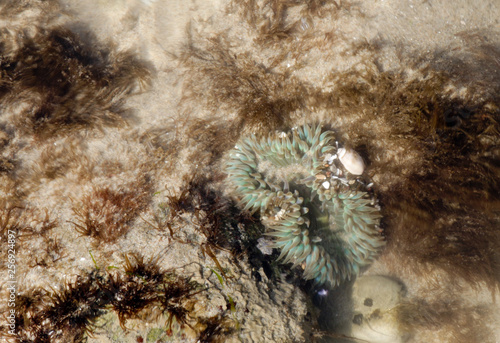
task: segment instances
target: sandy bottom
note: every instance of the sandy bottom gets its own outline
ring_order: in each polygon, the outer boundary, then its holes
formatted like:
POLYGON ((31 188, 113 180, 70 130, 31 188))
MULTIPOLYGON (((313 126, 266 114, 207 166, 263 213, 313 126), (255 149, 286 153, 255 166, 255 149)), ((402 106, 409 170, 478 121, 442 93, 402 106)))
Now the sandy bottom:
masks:
MULTIPOLYGON (((242 134, 263 134, 317 121, 337 129, 339 140, 359 149, 367 163, 367 176, 382 193, 396 192, 414 170, 424 170, 424 138, 417 143, 409 129, 393 132, 383 114, 393 95, 406 86, 409 94, 395 112, 403 118, 419 97, 443 97, 483 106, 473 118, 491 118, 492 128, 483 140, 484 151, 490 167, 499 162, 497 125, 498 103, 494 103, 500 67, 500 3, 494 0, 422 1, 379 0, 370 2, 322 1, 291 2, 271 1, 89 0, 33 1, 7 1, 0 16, 2 43, 0 47, 0 90, 1 198, 2 258, 15 264, 15 273, 5 262, 1 270, 1 310, 8 315, 11 280, 15 282, 16 333, 28 341, 45 331, 47 341, 133 342, 358 342, 344 326, 360 319, 353 307, 351 285, 327 292, 300 279, 301 269, 293 270, 274 261, 278 254, 264 255, 256 246, 264 228, 256 216, 241 213, 223 172, 228 152, 242 134), (443 70, 457 76, 439 84, 439 96, 428 95, 422 86, 410 87, 413 81, 431 80, 443 70), (139 275, 140 260, 170 276, 144 292, 153 282, 150 274, 139 275), (193 286, 182 295, 168 297, 165 289, 185 279, 193 286), (132 297, 153 299, 147 304, 124 305, 119 301, 132 297), (2 63, 31 53, 41 59, 26 58, 17 65, 2 63), (11 77, 10 70, 36 65, 27 72, 11 77), (15 254, 8 251, 8 240, 15 241, 15 254), (185 311, 186 315, 173 316, 174 309, 185 311), (84 325, 70 318, 88 318, 84 325), (50 314, 59 307, 60 317, 50 314)), ((451 254, 426 264, 403 243, 389 234, 411 224, 403 219, 386 222, 387 248, 363 275, 382 275, 398 282, 396 305, 406 304, 398 318, 392 307, 364 317, 364 324, 378 320, 389 334, 351 333, 371 342, 500 342, 500 311, 492 296, 499 284, 494 282, 496 240, 487 250, 492 268, 476 278, 474 264, 454 274, 451 254)), ((493 228, 498 223, 499 203, 493 182, 480 180, 480 186, 467 186, 489 205, 463 213, 463 219, 484 209, 493 228)), ((435 177, 445 181, 454 171, 441 166, 435 177)), ((453 227, 453 219, 445 217, 428 219, 440 225, 453 227)), ((454 256, 474 256, 466 242, 454 256)), ((4 342, 16 341, 2 321, 4 342)), ((438 233, 431 230, 419 242, 437 240, 438 233)), ((470 117, 461 112, 451 119, 463 123, 470 117)))

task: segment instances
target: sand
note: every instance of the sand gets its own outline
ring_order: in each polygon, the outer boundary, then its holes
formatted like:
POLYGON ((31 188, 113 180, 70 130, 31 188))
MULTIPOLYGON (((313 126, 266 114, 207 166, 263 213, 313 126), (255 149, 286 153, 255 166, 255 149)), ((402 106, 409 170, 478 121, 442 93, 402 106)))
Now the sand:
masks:
MULTIPOLYGON (((342 116, 343 108, 363 108, 363 104, 348 104, 332 95, 325 101, 339 105, 330 108, 317 100, 303 103, 293 100, 313 89, 336 93, 350 71, 404 74, 404 82, 425 78, 432 72, 459 70, 455 78, 442 86, 451 99, 465 99, 473 103, 488 98, 488 85, 496 87, 500 66, 497 53, 484 69, 487 53, 478 48, 488 43, 498 49, 500 28, 500 3, 494 0, 466 1, 410 1, 386 0, 350 2, 334 1, 318 8, 318 12, 298 2, 284 13, 278 0, 273 6, 261 1, 90 0, 86 1, 61 0, 60 4, 33 1, 12 2, 0 19, 2 34, 19 37, 63 26, 91 45, 109 51, 111 81, 101 88, 118 81, 117 92, 101 97, 88 92, 85 104, 100 98, 100 104, 85 113, 95 122, 47 135, 19 119, 40 99, 30 88, 0 109, 3 160, 2 175, 3 221, 10 206, 19 205, 16 258, 17 298, 39 287, 51 293, 62 292, 66 284, 99 268, 104 274, 123 271, 125 254, 141 253, 146 260, 158 256, 161 269, 190 277, 204 290, 182 305, 190 310, 189 326, 167 331, 168 314, 151 308, 127 319, 123 328, 116 313, 108 306, 94 323, 92 335, 84 334, 88 342, 197 342, 204 328, 203 319, 219 316, 233 332, 216 338, 223 342, 340 342, 341 333, 335 331, 336 320, 323 302, 318 306, 316 290, 300 282, 300 270, 291 273, 285 266, 268 274, 266 265, 253 262, 250 248, 236 253, 214 245, 200 232, 207 204, 193 196, 177 217, 168 203, 199 176, 209 180, 198 194, 213 193, 231 202, 229 209, 237 208, 223 173, 225 155, 240 135, 252 132, 260 133, 318 121, 339 129, 339 139, 356 147, 369 140, 378 150, 377 160, 367 161, 370 176, 385 193, 413 169, 423 153, 403 136, 377 140, 392 134, 382 118, 366 117, 362 111, 342 116), (82 234, 86 207, 102 190, 123 196, 112 205, 103 200, 93 205, 117 214, 106 221, 127 229, 114 239, 82 234), (270 98, 269 102, 246 113, 248 121, 242 121, 240 104, 248 98, 270 98), (118 82, 122 76, 112 67, 125 61, 142 66, 125 69, 135 77, 118 82), (259 111, 280 112, 283 108, 283 122, 259 116, 259 111), (253 83, 257 90, 254 95, 247 84, 238 89, 237 82, 253 83), (280 28, 269 27, 276 17, 283 15, 280 28), (213 86, 235 78, 235 87, 213 86), (44 226, 44 218, 54 221, 53 227, 44 226), (155 218, 164 219, 163 228, 158 226, 155 218), (206 251, 208 245, 215 253, 215 259, 206 251), (174 233, 173 237, 164 223, 169 222, 174 233), (121 99, 108 107, 109 98, 121 99)), ((430 265, 424 277, 398 259, 398 246, 390 243, 380 258, 362 274, 387 276, 405 285, 405 298, 410 305, 443 301, 443 308, 406 326, 395 318, 390 329, 407 342, 466 342, 481 336, 474 328, 484 332, 483 342, 500 341, 499 307, 493 300, 490 282, 455 278, 439 265, 430 265)), ((245 242, 256 242, 258 237, 248 231, 252 224, 226 209, 231 232, 245 242)), ((3 56, 17 49, 19 43, 12 37, 13 47, 3 47, 3 56)), ((55 342, 68 339, 63 332, 53 332, 55 342)), ((75 100, 64 105, 77 109, 85 105, 75 100)), ((347 307, 340 312, 348 318, 357 314, 347 307)), ((100 90, 97 80, 81 88, 100 90)), ((7 259, 6 244, 2 239, 2 258, 7 259)), ((0 280, 7 280, 7 268, 3 266, 0 280)), ((490 202, 498 220, 498 202, 490 202)), ((2 330, 3 341, 16 341, 2 330)), ((9 297, 4 281, 1 299, 9 297)), ((386 100, 378 99, 381 111, 386 100)), ((419 307, 408 307, 417 314, 419 307)), ((4 301, 1 310, 8 310, 4 301)))

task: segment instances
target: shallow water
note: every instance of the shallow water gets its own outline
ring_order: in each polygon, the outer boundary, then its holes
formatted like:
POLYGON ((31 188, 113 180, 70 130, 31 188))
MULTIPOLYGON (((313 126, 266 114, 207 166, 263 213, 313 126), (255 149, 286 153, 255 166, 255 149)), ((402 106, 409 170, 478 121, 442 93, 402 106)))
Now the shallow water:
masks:
POLYGON ((500 340, 498 305, 493 302, 499 280, 499 122, 500 7, 496 1, 405 1, 284 3, 277 1, 86 1, 0 2, 0 171, 2 247, 2 311, 8 316, 0 334, 3 341, 174 342, 356 342, 494 342, 500 340), (265 229, 259 213, 244 212, 225 172, 229 152, 241 137, 254 133, 258 136, 285 132, 304 124, 319 123, 335 132, 337 140, 359 153, 364 162, 363 178, 370 181, 382 214, 380 228, 387 244, 372 264, 361 270, 360 278, 333 288, 302 279, 304 266, 278 263, 278 248, 269 255, 258 248, 265 229))

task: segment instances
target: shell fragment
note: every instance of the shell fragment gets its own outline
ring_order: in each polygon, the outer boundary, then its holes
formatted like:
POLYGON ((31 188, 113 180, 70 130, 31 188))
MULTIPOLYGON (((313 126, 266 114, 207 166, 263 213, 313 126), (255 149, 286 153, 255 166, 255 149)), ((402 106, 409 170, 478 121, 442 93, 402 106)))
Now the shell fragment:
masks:
POLYGON ((338 156, 340 161, 347 171, 354 175, 362 175, 365 167, 363 160, 359 154, 355 151, 351 149, 339 148, 338 151, 338 156))

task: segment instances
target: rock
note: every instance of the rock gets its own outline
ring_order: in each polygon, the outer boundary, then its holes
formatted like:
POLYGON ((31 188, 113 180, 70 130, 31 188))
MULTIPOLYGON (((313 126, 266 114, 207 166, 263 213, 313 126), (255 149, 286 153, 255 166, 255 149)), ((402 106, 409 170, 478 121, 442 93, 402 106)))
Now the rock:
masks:
POLYGON ((379 276, 367 276, 359 278, 354 284, 352 291, 352 301, 354 309, 353 313, 350 336, 355 338, 373 343, 400 343, 405 341, 404 335, 399 330, 395 308, 400 302, 404 294, 403 286, 399 283, 387 277, 379 276))

